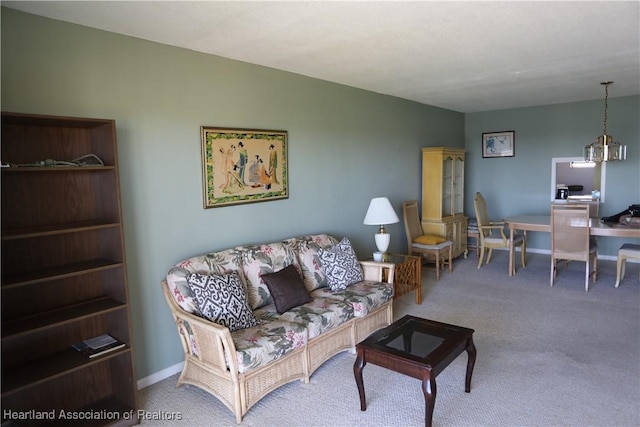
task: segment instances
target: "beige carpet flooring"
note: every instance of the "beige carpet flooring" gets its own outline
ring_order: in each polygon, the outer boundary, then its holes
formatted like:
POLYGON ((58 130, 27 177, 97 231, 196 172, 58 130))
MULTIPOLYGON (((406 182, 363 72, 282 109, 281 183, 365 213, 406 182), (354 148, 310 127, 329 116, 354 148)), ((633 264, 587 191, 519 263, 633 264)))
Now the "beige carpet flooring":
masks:
MULTIPOLYGON (((416 306, 414 294, 403 295, 394 302, 394 318, 410 314, 475 329, 474 340, 478 351, 470 394, 464 392, 466 352, 460 356, 437 377, 437 396, 433 420, 433 426, 640 426, 640 284, 638 280, 638 264, 629 264, 624 282, 615 290, 615 262, 600 261, 598 279, 587 294, 584 290, 584 263, 574 262, 560 272, 554 287, 549 288, 549 256, 531 253, 525 270, 518 266, 517 276, 507 277, 507 253, 498 251, 489 265, 477 270, 475 254, 454 261, 454 273, 444 273, 437 283, 433 272, 425 269, 423 275, 423 303, 416 306)), ((310 383, 296 382, 281 387, 256 404, 242 420, 245 426, 424 426, 424 400, 418 380, 369 364, 363 370, 368 409, 360 412, 358 394, 353 375, 354 354, 342 353, 327 361, 312 377, 310 383)), ((140 391, 140 409, 151 412, 179 412, 181 420, 147 420, 142 425, 235 426, 234 415, 215 398, 193 386, 176 387, 177 374, 140 391)))

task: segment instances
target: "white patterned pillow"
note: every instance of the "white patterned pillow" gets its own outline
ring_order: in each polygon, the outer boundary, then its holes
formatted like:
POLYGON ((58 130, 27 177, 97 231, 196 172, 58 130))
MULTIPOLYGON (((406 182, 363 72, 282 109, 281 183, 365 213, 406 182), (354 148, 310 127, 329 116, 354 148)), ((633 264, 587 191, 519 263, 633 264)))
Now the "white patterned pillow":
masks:
POLYGON ((195 302, 200 312, 203 316, 216 323, 226 327, 231 331, 257 326, 259 322, 249 307, 247 298, 237 273, 230 274, 208 275, 193 273, 187 275, 187 281, 190 287, 195 302))
POLYGON ((318 250, 318 255, 325 272, 329 286, 333 292, 345 289, 350 285, 364 280, 364 276, 362 268, 357 258, 349 240, 345 237, 337 244, 331 248, 318 250))

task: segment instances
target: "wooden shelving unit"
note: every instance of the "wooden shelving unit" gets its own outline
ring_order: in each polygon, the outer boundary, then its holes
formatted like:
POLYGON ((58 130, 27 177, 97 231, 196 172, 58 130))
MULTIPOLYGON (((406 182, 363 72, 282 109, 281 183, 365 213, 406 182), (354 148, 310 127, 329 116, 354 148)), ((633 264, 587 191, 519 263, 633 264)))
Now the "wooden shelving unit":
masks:
POLYGON ((2 112, 1 174, 1 263, 2 421, 18 426, 63 425, 69 421, 58 417, 61 412, 84 417, 82 425, 133 425, 139 422, 131 337, 130 315, 121 212, 115 124, 114 120, 57 117, 2 112), (71 348, 73 343, 107 333, 126 344, 125 348, 91 359, 71 348), (105 165, 90 160, 82 166, 54 165, 48 159, 60 162, 69 162, 94 153, 105 165), (55 419, 17 418, 30 411, 34 414, 56 414, 55 419))

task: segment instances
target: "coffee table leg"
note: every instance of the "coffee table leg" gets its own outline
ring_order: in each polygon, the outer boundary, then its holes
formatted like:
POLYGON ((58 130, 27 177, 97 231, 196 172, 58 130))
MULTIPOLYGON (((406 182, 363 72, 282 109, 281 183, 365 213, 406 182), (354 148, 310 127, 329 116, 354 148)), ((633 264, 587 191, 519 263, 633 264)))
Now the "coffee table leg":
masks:
POLYGON ((473 337, 469 337, 467 344, 466 350, 468 355, 468 360, 466 372, 465 387, 465 392, 470 393, 471 380, 476 358, 476 348, 473 341, 473 337))
POLYGON ((362 371, 367 362, 364 359, 364 351, 361 349, 357 349, 357 357, 354 364, 354 374, 359 394, 360 400, 361 411, 366 411, 366 400, 364 387, 363 380, 362 371))
POLYGON ((430 427, 432 424, 433 413, 436 399, 437 390, 435 378, 431 376, 431 372, 426 372, 426 375, 422 382, 423 393, 425 398, 425 427, 430 427))

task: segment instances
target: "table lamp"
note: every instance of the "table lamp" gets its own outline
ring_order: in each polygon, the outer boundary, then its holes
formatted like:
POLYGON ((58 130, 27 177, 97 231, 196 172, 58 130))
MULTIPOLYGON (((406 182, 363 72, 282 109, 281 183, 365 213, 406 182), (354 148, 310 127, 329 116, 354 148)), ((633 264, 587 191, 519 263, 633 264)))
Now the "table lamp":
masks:
POLYGON ((375 237, 376 246, 381 253, 386 253, 390 240, 390 235, 385 230, 384 225, 398 223, 399 219, 387 197, 378 197, 372 199, 363 222, 366 225, 379 225, 379 230, 375 237))

